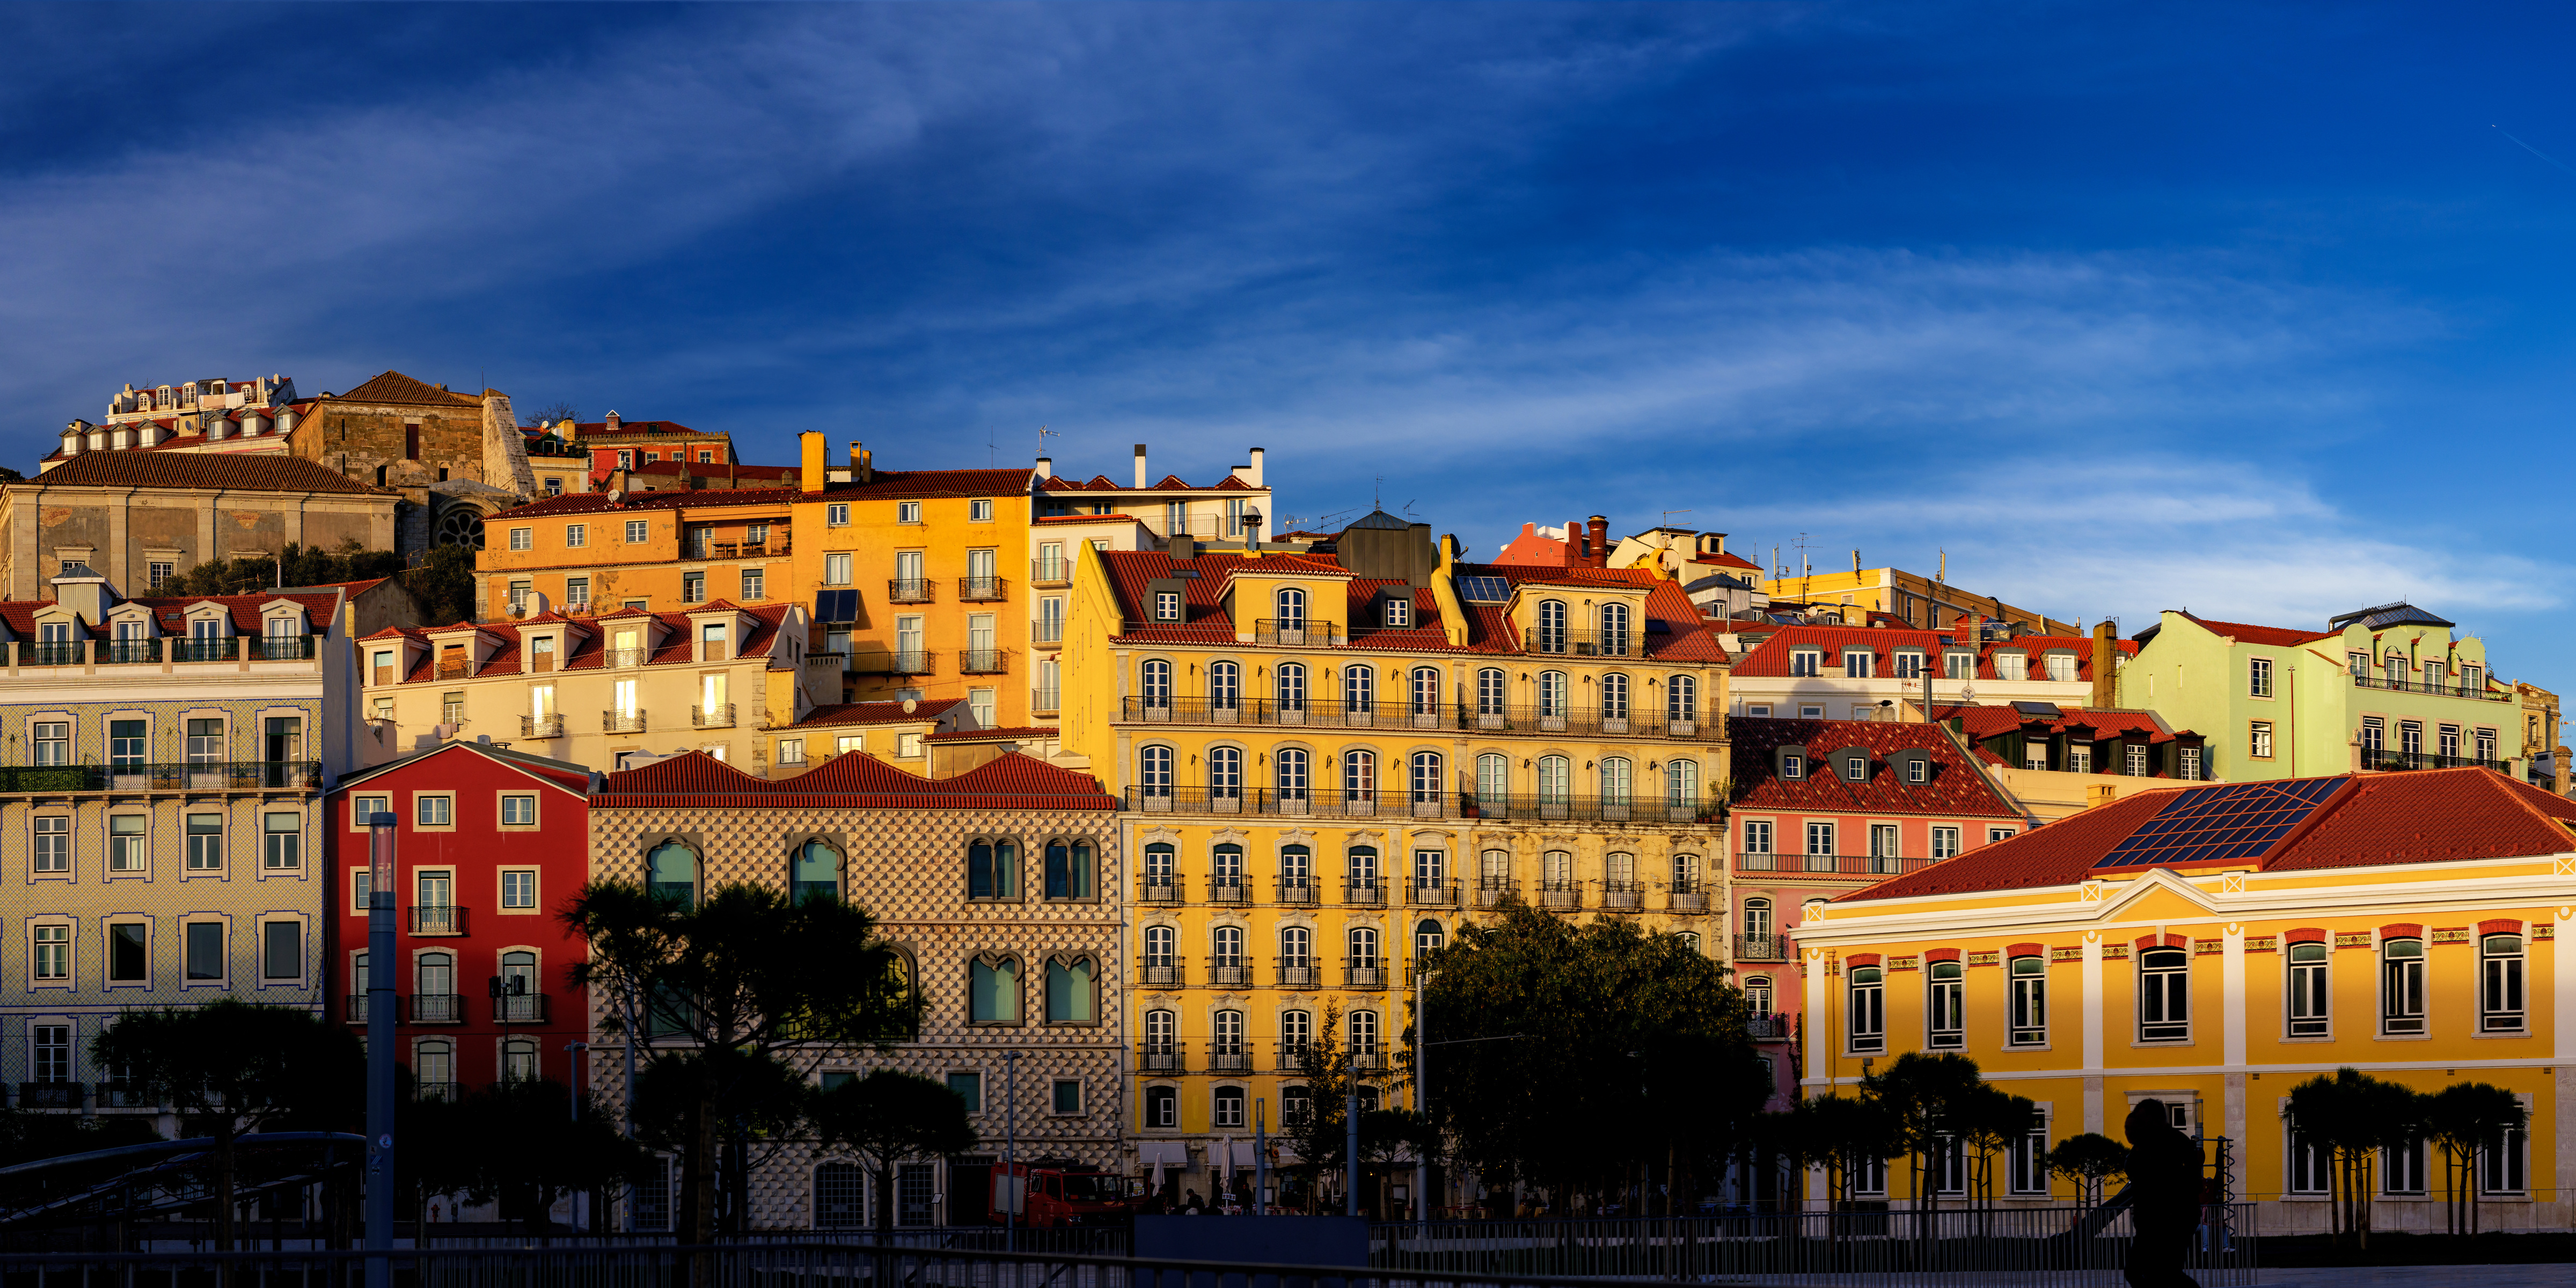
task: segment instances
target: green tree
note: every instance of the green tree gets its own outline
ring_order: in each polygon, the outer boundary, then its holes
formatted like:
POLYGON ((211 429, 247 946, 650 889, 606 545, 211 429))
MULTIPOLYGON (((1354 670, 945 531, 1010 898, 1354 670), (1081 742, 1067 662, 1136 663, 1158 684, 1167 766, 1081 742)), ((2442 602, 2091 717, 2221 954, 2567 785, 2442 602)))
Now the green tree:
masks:
POLYGON ((464 546, 436 546, 425 554, 419 563, 404 574, 404 584, 422 605, 423 620, 436 626, 476 621, 475 551, 464 546))
POLYGON ((882 1069, 817 1096, 813 1113, 818 1135, 824 1146, 843 1145, 866 1157, 875 1183, 877 1228, 890 1231, 894 1224, 894 1170, 904 1158, 953 1155, 973 1150, 979 1138, 969 1122, 964 1100, 941 1083, 915 1075, 882 1069))
POLYGON ((1994 1197, 1992 1175, 1994 1158, 2030 1133, 2040 1120, 2035 1102, 1982 1082, 1950 1111, 1949 1127, 1971 1156, 1973 1186, 1980 1202, 1990 1204, 1994 1197))
POLYGON ((2432 1094, 2423 1105, 2422 1122, 2425 1135, 2441 1149, 2444 1163, 2447 1227, 2454 1234, 2478 1232, 2478 1161, 2484 1152, 2508 1145, 2510 1134, 2527 1128, 2528 1112, 2514 1092, 2489 1084, 2464 1081, 2432 1094))
POLYGON ((2284 1111, 2301 1138, 2328 1153, 2332 1165, 2334 1234, 2338 1243, 2351 1236, 2363 1250, 2368 1247, 2378 1154, 2384 1149, 2407 1147, 2423 1136, 2427 1098, 2399 1084, 2383 1081, 2346 1066, 2330 1076, 2322 1075, 2293 1086, 2284 1111))
POLYGON ((1851 1203, 1855 1181, 1865 1168, 1901 1154, 1902 1125, 1886 1105, 1875 1098, 1852 1097, 1830 1092, 1803 1100, 1786 1115, 1790 1125, 1781 1135, 1783 1148, 1795 1150, 1800 1162, 1820 1162, 1827 1168, 1828 1201, 1839 1208, 1851 1203))
POLYGON ((199 1007, 124 1011, 91 1042, 91 1056, 99 1067, 123 1070, 126 1081, 144 1096, 175 1108, 187 1134, 207 1137, 214 1143, 217 1250, 233 1248, 239 1137, 266 1130, 346 1130, 363 1121, 364 1059, 356 1036, 303 1010, 261 1006, 226 997, 199 1007))
POLYGON ((475 1202, 496 1202, 504 1219, 526 1225, 545 1222, 553 1205, 566 1195, 586 1191, 606 1191, 630 1184, 648 1172, 654 1158, 644 1146, 623 1136, 595 1097, 585 1096, 577 1117, 569 1088, 550 1080, 517 1080, 477 1088, 456 1104, 459 1139, 473 1143, 462 1152, 465 1167, 460 1188, 475 1202))
POLYGON ((1985 1086, 1975 1061, 1958 1054, 1911 1051, 1898 1055, 1887 1067, 1862 1078, 1862 1094, 1880 1104, 1896 1130, 1891 1144, 1908 1157, 1916 1204, 1926 1211, 1936 1210, 1940 1185, 1936 1172, 1950 1152, 1961 1148, 1961 1124, 1985 1086))
MULTIPOLYGON (((1308 1113, 1302 1122, 1282 1124, 1282 1135, 1291 1142, 1319 1206, 1325 1201, 1324 1176, 1345 1165, 1346 1137, 1345 1100, 1355 1080, 1350 1061, 1339 1040, 1340 1014, 1338 1003, 1328 997, 1321 1022, 1301 1057, 1301 1070, 1310 1097, 1308 1113)), ((1339 1204, 1329 1210, 1341 1211, 1339 1204)))
POLYGON ((2126 1177, 2129 1153, 2125 1146, 2103 1135, 2088 1132, 2069 1137, 2050 1150, 2045 1161, 2053 1173, 2077 1185, 2086 1203, 2097 1206, 2104 1201, 2103 1191, 2106 1180, 2126 1177))
POLYGON ((826 1052, 836 1048, 889 1046, 915 1033, 921 1008, 899 952, 877 935, 871 913, 833 899, 791 901, 775 887, 735 883, 715 888, 702 900, 653 892, 630 882, 592 882, 566 908, 562 920, 588 941, 589 955, 572 969, 574 981, 626 1004, 614 1007, 607 1028, 622 1033, 629 1010, 644 1014, 646 1034, 628 1034, 630 1050, 655 1042, 653 1078, 685 1087, 686 1093, 628 1107, 641 1128, 648 1106, 658 1117, 650 1129, 672 1134, 683 1159, 679 1229, 686 1241, 704 1243, 711 1237, 719 1135, 727 1136, 738 1161, 757 1124, 738 1110, 756 1084, 774 1084, 779 1067, 808 1080, 826 1052), (695 1061, 674 1071, 669 1061, 695 1061))
POLYGON ((404 557, 389 551, 368 551, 354 538, 347 538, 334 550, 291 544, 285 546, 282 558, 262 555, 204 561, 179 574, 158 593, 173 595, 220 595, 255 594, 275 586, 312 586, 403 575, 404 557))

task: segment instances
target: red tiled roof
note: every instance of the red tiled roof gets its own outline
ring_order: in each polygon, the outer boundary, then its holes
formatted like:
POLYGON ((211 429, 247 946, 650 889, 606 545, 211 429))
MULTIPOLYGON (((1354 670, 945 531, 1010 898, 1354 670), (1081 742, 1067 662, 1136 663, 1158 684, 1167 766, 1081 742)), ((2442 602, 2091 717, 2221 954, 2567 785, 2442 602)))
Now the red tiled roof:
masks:
POLYGON ((925 741, 948 743, 960 743, 1039 740, 1058 736, 1060 728, 1053 726, 1025 726, 964 730, 951 730, 929 733, 925 741))
POLYGON ((727 431, 698 431, 674 422, 649 420, 642 421, 622 420, 618 428, 610 429, 605 422, 575 422, 574 429, 575 438, 646 436, 682 436, 730 443, 727 431))
POLYGON ((1739 716, 1728 721, 1732 770, 1737 785, 1736 808, 1818 813, 1933 815, 1954 817, 2019 818, 1938 728, 1929 725, 1885 722, 1792 720, 1739 716), (1884 771, 1889 752, 1920 749, 1930 757, 1930 781, 1919 785, 1904 783, 1900 774, 1884 771), (1829 768, 1828 757, 1855 746, 1870 751, 1875 768, 1866 783, 1850 783, 1829 768), (1777 777, 1773 752, 1781 746, 1805 746, 1809 765, 1804 778, 1784 781, 1777 777))
MULTIPOLYGON (((2272 872, 2576 853, 2576 804, 2484 768, 2453 768, 2352 776, 2319 803, 2307 819, 2255 858, 2230 863, 2272 872)), ((2084 881, 2098 863, 2173 801, 2177 792, 2208 790, 2205 786, 2139 793, 1845 896, 1842 901, 2068 886, 2084 881)))
POLYGON ((2181 615, 2217 634, 2229 636, 2243 642, 2273 646, 2295 646, 2316 640, 2340 636, 2341 631, 2324 631, 2290 628, 2281 628, 2206 619, 2185 613, 2181 615))
MULTIPOLYGON (((260 606, 282 598, 304 607, 307 627, 315 634, 327 633, 340 597, 338 593, 270 592, 252 595, 181 597, 146 596, 117 602, 110 610, 130 603, 151 607, 159 630, 166 635, 186 635, 186 613, 197 605, 212 603, 223 607, 237 635, 259 635, 265 628, 260 606)), ((38 613, 58 606, 55 600, 36 601, 0 601, 0 619, 17 637, 34 639, 38 613)), ((99 637, 99 623, 85 623, 86 637, 99 637)))
POLYGON ((838 500, 986 497, 1024 494, 1028 486, 1029 469, 959 469, 955 470, 877 471, 869 482, 830 483, 822 495, 838 500))
MULTIPOLYGON (((552 614, 519 622, 458 623, 434 628, 387 628, 365 638, 370 642, 399 637, 431 644, 430 637, 470 629, 500 640, 500 646, 475 673, 476 677, 519 672, 522 630, 555 621, 568 622, 575 628, 566 632, 564 655, 555 664, 562 671, 602 669, 613 637, 589 624, 636 618, 652 618, 667 628, 661 645, 645 660, 646 665, 695 664, 689 612, 653 613, 639 609, 624 609, 589 619, 565 618, 552 614)), ((767 657, 776 643, 784 618, 796 606, 778 604, 732 609, 754 619, 735 656, 735 660, 767 657)), ((418 683, 436 679, 435 645, 425 648, 401 683, 418 683)))
MULTIPOLYGON (((2164 730, 2152 712, 2139 710, 2059 706, 2060 717, 2044 722, 2053 732, 2081 726, 2112 735, 2143 733, 2151 743, 2172 741, 2177 734, 2164 730)), ((1962 733, 1971 740, 1981 740, 2016 732, 2032 721, 2008 705, 1982 704, 1935 706, 1932 717, 1939 721, 1960 720, 1962 733)))
POLYGON ((802 474, 800 466, 766 466, 720 462, 687 461, 674 459, 646 462, 627 468, 630 474, 679 476, 685 471, 697 477, 721 478, 728 477, 781 479, 802 474))
POLYGON ((470 741, 451 741, 429 750, 349 774, 338 779, 330 795, 342 796, 358 785, 386 774, 416 766, 442 755, 473 754, 500 761, 531 776, 579 794, 587 794, 591 779, 591 772, 584 766, 536 756, 508 748, 470 741))
POLYGON ((803 494, 797 488, 763 488, 629 492, 614 502, 606 493, 580 493, 545 499, 492 515, 487 522, 630 511, 668 510, 677 508, 772 507, 794 504, 803 494))
MULTIPOLYGON (((1826 656, 1826 665, 1839 665, 1845 650, 1867 648, 1875 654, 1874 673, 1878 679, 1895 676, 1894 653, 1899 648, 1921 649, 1926 655, 1926 664, 1937 675, 1942 673, 1941 651, 1956 637, 1943 632, 1915 628, 1791 625, 1774 628, 1737 664, 1737 676, 1783 678, 1792 676, 1791 652, 1801 648, 1820 649, 1826 656)), ((2052 650, 2071 650, 2076 656, 2078 681, 2091 680, 2093 642, 2089 637, 2026 635, 1982 645, 1979 650, 1978 679, 1998 679, 1993 662, 1999 653, 2019 650, 2035 658, 2052 650)), ((2115 646, 2122 653, 2134 656, 2140 647, 2132 640, 2115 640, 2115 646)), ((2045 679, 2044 673, 2035 673, 2028 678, 2045 679)))
POLYGON ((280 453, 125 451, 84 452, 26 482, 8 486, 58 487, 89 486, 193 488, 244 491, 334 493, 393 497, 398 494, 357 481, 316 463, 280 453))
POLYGON ((480 398, 441 389, 394 371, 386 371, 350 391, 334 396, 336 401, 415 405, 480 406, 480 398))
POLYGON ((917 700, 914 712, 906 713, 899 701, 868 702, 820 705, 811 708, 805 717, 796 722, 796 727, 819 726, 835 726, 934 721, 948 710, 961 704, 963 699, 917 700))
POLYGON ((636 770, 607 775, 600 793, 590 799, 594 808, 745 807, 757 808, 962 809, 1034 808, 1112 810, 1117 804, 1089 776, 1061 769, 1018 753, 1009 753, 952 779, 927 779, 899 769, 864 753, 848 753, 795 777, 766 781, 743 774, 701 752, 692 752, 636 770))

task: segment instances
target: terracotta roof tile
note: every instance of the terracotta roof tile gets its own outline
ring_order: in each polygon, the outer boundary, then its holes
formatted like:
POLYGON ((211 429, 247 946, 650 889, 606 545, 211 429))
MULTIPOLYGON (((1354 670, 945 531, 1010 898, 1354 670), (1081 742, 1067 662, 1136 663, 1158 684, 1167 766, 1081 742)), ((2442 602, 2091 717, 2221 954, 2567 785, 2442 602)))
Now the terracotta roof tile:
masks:
MULTIPOLYGON (((596 624, 649 617, 666 627, 665 641, 644 661, 646 665, 691 664, 694 656, 688 612, 654 613, 639 609, 624 609, 589 619, 549 616, 518 622, 459 623, 431 628, 387 628, 366 637, 369 643, 391 638, 417 639, 427 646, 402 683, 417 683, 435 680, 435 647, 429 637, 469 629, 500 640, 500 650, 475 673, 479 676, 515 671, 522 630, 555 621, 568 623, 565 652, 556 665, 562 671, 602 669, 613 638, 596 624)), ((766 658, 775 645, 784 622, 793 605, 777 604, 735 609, 755 619, 741 641, 734 660, 766 658)))
POLYGON ((2273 646, 2292 646, 2341 635, 2341 630, 2327 631, 2273 627, 2200 618, 2186 613, 2182 615, 2217 634, 2233 637, 2238 641, 2273 646))
POLYGON ((695 751, 636 770, 608 775, 591 802, 594 808, 675 807, 812 807, 914 809, 1035 808, 1109 810, 1117 805, 1089 776, 1058 768, 1019 753, 1006 754, 961 776, 945 779, 922 778, 863 753, 844 754, 798 776, 773 780, 756 779, 695 751))
POLYGON ((803 494, 797 488, 760 488, 629 492, 614 502, 606 493, 582 493, 550 498, 491 515, 489 522, 629 511, 645 512, 683 508, 777 507, 794 504, 803 494))
POLYGON ((50 487, 95 486, 198 488, 244 491, 299 492, 395 496, 394 492, 362 483, 316 463, 280 453, 99 451, 82 453, 24 483, 9 485, 50 487))
POLYGON ((1949 738, 1935 726, 1892 722, 1813 721, 1734 716, 1728 722, 1737 809, 1866 814, 1892 814, 2014 819, 2020 817, 1964 758, 1949 738), (1870 751, 1874 767, 1867 783, 1850 783, 1827 767, 1827 757, 1856 746, 1870 751), (1929 783, 1907 784, 1898 773, 1885 772, 1889 752, 1923 750, 1930 758, 1929 783), (1803 778, 1784 781, 1777 776, 1773 751, 1784 746, 1805 746, 1809 763, 1803 778))
POLYGON ((386 371, 350 391, 334 396, 335 401, 412 405, 481 406, 480 398, 444 390, 395 371, 386 371))
POLYGON ((1025 494, 1031 472, 1026 469, 960 469, 956 470, 877 471, 867 483, 835 483, 828 485, 822 495, 834 500, 988 497, 1025 494))
POLYGON ((964 699, 917 700, 914 712, 906 713, 899 701, 818 705, 810 709, 806 716, 796 722, 796 727, 839 726, 934 721, 949 710, 960 705, 964 699))

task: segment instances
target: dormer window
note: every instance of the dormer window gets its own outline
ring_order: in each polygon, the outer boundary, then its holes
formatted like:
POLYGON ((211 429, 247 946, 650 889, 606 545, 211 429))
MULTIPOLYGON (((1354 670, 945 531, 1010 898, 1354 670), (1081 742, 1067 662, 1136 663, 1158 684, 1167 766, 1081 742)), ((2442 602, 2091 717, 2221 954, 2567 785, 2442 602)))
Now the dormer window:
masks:
POLYGON ((1182 597, 1180 593, 1175 591, 1158 591, 1154 597, 1154 620, 1161 622, 1177 622, 1181 620, 1182 597))
POLYGON ((1841 775, 1845 782, 1860 783, 1869 781, 1870 757, 1864 752, 1855 751, 1846 753, 1839 758, 1841 775))
POLYGON ((1804 746, 1790 745, 1777 748, 1774 752, 1777 776, 1784 781, 1804 781, 1807 758, 1804 746))
POLYGON ((1383 602, 1383 624, 1388 627, 1408 627, 1411 623, 1411 602, 1407 599, 1399 597, 1390 597, 1383 602))
POLYGON ((1864 649, 1851 649, 1844 652, 1842 660, 1847 678, 1872 678, 1874 673, 1874 652, 1864 649))
POLYGON ((1820 650, 1803 649, 1791 652, 1791 676, 1796 677, 1814 677, 1820 675, 1823 655, 1820 650))
POLYGON ((1911 758, 1905 764, 1905 781, 1910 785, 1922 785, 1928 783, 1929 772, 1929 761, 1919 758, 1911 758))
POLYGON ((2052 652, 2045 657, 2044 662, 2047 678, 2053 681, 2073 681, 2077 679, 2077 659, 2074 654, 2066 652, 2052 652))
POLYGON ((1996 654, 1993 663, 1997 678, 2001 680, 2018 681, 2027 679, 2027 655, 2017 652, 1996 654))
POLYGON ((1975 663, 1975 654, 1963 651, 1954 651, 1945 654, 1945 678, 1952 680, 1965 681, 1974 679, 1975 663))
POLYGON ((1902 650, 1893 655, 1894 675, 1902 679, 1920 679, 1924 672, 1925 656, 1920 650, 1902 650))

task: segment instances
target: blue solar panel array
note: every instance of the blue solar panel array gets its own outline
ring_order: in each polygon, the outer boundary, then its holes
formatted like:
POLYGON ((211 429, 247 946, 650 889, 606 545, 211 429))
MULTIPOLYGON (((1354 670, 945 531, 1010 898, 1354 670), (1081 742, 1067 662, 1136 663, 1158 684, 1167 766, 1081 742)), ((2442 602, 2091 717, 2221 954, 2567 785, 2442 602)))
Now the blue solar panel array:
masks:
POLYGON ((2106 868, 2249 859, 2260 855, 2302 822, 2348 778, 2331 778, 2217 785, 2179 792, 2094 867, 2106 868))
POLYGON ((1456 582, 1462 599, 1468 602, 1487 603, 1500 603, 1509 599, 1509 585, 1506 577, 1491 575, 1470 575, 1457 577, 1456 582))
POLYGON ((824 590, 818 592, 814 621, 826 623, 839 623, 856 622, 858 614, 858 590, 824 590))

